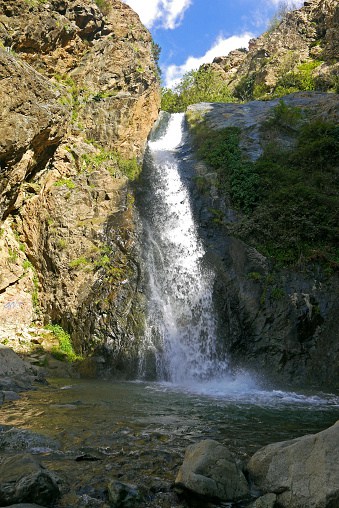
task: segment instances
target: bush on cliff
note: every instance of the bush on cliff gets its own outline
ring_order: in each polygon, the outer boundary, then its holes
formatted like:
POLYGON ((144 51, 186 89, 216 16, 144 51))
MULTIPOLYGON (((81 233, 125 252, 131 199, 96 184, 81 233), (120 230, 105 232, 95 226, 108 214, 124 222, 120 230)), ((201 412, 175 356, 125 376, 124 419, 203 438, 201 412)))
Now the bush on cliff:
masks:
MULTIPOLYGON (((318 120, 298 126, 297 138, 294 148, 283 147, 276 143, 268 144, 262 156, 255 162, 244 159, 239 148, 239 130, 233 127, 213 132, 200 126, 194 130, 198 146, 198 155, 217 171, 219 190, 225 195, 229 196, 233 207, 244 213, 242 220, 231 225, 219 220, 223 224, 236 235, 250 243, 264 254, 275 259, 282 265, 292 264, 301 268, 307 263, 315 261, 325 264, 330 271, 339 267, 338 224, 339 199, 337 189, 339 154, 339 127, 328 122, 318 120)), ((284 118, 292 114, 295 130, 298 119, 297 111, 286 112, 284 106, 280 104, 276 113, 264 128, 272 129, 272 121, 276 123, 275 128, 286 129, 286 125, 281 123, 281 110, 284 109, 284 118)))
POLYGON ((172 113, 185 111, 189 105, 201 102, 234 102, 234 99, 229 90, 229 89, 221 75, 203 66, 196 70, 191 71, 185 74, 181 81, 177 84, 173 90, 166 88, 162 88, 162 96, 161 109, 172 113))

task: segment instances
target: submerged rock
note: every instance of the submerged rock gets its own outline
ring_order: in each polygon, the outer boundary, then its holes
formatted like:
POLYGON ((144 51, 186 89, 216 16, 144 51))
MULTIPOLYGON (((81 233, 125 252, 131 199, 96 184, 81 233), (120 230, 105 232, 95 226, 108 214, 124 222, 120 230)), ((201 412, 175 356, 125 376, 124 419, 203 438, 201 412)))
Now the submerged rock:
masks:
POLYGON ((132 508, 140 505, 142 498, 137 486, 113 480, 109 483, 108 488, 109 499, 112 507, 115 508, 132 508))
POLYGON ((247 467, 251 478, 259 488, 266 492, 276 493, 279 507, 286 508, 334 508, 339 506, 339 420, 332 427, 313 435, 307 435, 293 440, 271 444, 259 450, 250 460, 247 467))
POLYGON ((42 467, 33 457, 28 454, 18 455, 13 457, 5 458, 0 465, 0 505, 7 506, 14 503, 27 502, 35 502, 39 504, 49 504, 53 502, 59 497, 60 491, 55 479, 50 472, 42 467))
POLYGON ((224 446, 213 440, 208 439, 190 446, 186 450, 184 461, 180 469, 175 482, 176 487, 183 488, 200 496, 228 501, 240 499, 248 495, 249 489, 244 475, 239 467, 230 451, 224 446))

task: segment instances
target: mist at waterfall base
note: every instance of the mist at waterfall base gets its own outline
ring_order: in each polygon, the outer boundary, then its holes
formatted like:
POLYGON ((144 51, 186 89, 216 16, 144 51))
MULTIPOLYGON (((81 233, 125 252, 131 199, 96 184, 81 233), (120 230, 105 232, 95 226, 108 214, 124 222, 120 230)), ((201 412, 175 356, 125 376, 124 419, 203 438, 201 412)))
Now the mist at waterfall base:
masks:
POLYGON ((272 404, 279 403, 326 403, 328 397, 307 395, 264 388, 265 383, 246 372, 235 372, 230 369, 225 351, 218 340, 217 327, 217 318, 213 305, 213 284, 215 275, 212 268, 205 263, 206 253, 203 243, 199 236, 190 200, 189 187, 193 177, 189 164, 185 164, 185 160, 190 158, 189 150, 185 149, 184 113, 163 114, 153 132, 146 152, 142 186, 142 217, 144 233, 144 268, 147 274, 147 285, 148 313, 145 338, 140 357, 139 378, 146 380, 156 380, 152 390, 174 390, 237 401, 272 404))

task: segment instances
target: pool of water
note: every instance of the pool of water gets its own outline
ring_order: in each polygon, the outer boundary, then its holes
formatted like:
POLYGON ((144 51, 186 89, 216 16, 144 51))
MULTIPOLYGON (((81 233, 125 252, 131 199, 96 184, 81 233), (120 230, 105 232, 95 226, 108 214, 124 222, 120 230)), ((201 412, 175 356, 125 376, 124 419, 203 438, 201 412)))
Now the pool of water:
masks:
POLYGON ((146 506, 179 506, 171 488, 187 446, 202 439, 211 438, 223 443, 244 461, 262 446, 272 442, 290 439, 309 433, 315 433, 332 425, 339 417, 339 395, 319 393, 312 394, 259 389, 245 377, 232 380, 179 387, 169 383, 115 382, 84 380, 50 380, 50 385, 24 394, 21 400, 5 404, 1 410, 1 425, 29 431, 47 436, 51 441, 51 446, 45 444, 41 446, 34 441, 22 447, 38 455, 40 460, 63 479, 63 495, 58 506, 62 507, 105 506, 106 487, 108 480, 114 478, 140 485, 149 492, 153 492, 146 506))

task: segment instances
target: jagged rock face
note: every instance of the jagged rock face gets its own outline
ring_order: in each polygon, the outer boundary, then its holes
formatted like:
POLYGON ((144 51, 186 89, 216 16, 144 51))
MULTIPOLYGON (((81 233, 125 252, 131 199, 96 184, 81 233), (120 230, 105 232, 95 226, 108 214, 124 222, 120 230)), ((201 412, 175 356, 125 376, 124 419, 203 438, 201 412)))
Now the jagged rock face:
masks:
POLYGON ((71 333, 78 350, 87 353, 109 352, 112 371, 126 367, 126 357, 134 366, 137 350, 137 338, 142 328, 142 299, 138 290, 140 276, 137 258, 133 192, 129 186, 128 160, 142 157, 148 134, 157 116, 160 102, 159 86, 150 35, 134 12, 119 0, 108 2, 104 14, 92 0, 52 0, 48 2, 0 0, 0 56, 1 136, 0 147, 1 179, 0 183, 1 243, 0 267, 1 271, 0 312, 2 319, 2 335, 34 320, 58 322, 71 333))
POLYGON ((298 66, 302 63, 316 60, 317 64, 310 74, 316 81, 316 89, 327 90, 334 86, 335 80, 338 73, 338 58, 339 8, 337 0, 313 0, 305 3, 301 9, 287 13, 283 18, 281 22, 259 37, 250 41, 248 52, 232 51, 227 57, 217 57, 211 65, 212 70, 219 73, 223 71, 223 77, 233 92, 241 84, 245 88, 238 98, 247 99, 245 87, 249 87, 256 92, 256 97, 271 93, 277 84, 279 79, 289 73, 298 71, 298 66))

